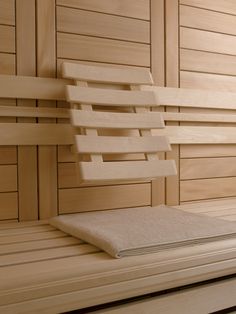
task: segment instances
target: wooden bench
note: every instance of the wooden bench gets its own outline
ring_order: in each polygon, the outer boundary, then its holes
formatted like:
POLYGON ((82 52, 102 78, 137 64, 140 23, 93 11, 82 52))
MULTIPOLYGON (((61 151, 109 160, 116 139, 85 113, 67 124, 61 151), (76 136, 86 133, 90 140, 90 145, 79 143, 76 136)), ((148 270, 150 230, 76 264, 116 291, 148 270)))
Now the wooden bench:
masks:
MULTIPOLYGON (((235 240, 226 240, 139 256, 116 260, 94 247, 57 230, 44 221, 5 223, 0 226, 0 279, 0 312, 5 313, 57 313, 107 304, 104 309, 97 308, 96 313, 157 313, 208 313, 234 306, 236 293, 236 249, 235 240)), ((79 87, 68 88, 68 100, 73 103, 83 103, 82 109, 91 111, 90 103, 99 100, 88 98, 86 82, 91 81, 87 75, 90 69, 94 81, 101 81, 101 71, 105 69, 78 67, 79 78, 75 72, 71 75, 64 69, 66 80, 4 76, 0 76, 0 97, 11 98, 65 100, 65 85, 74 85, 74 79, 79 87)), ((77 119, 77 108, 73 108, 74 128, 68 123, 35 123, 16 122, 0 124, 0 145, 74 145, 74 131, 79 126, 85 129, 82 133, 97 137, 97 132, 89 127, 90 121, 85 117, 77 119)), ((141 90, 154 90, 161 106, 205 107, 209 108, 236 109, 236 94, 184 90, 142 86, 141 90)), ((209 133, 209 126, 180 126, 176 125, 146 132, 147 126, 143 126, 140 139, 147 135, 148 141, 151 134, 170 137, 170 141, 175 144, 216 143, 236 143, 235 127, 222 127, 214 126, 214 134, 209 133)), ((0 116, 8 117, 43 118, 53 119, 70 117, 68 109, 55 108, 0 107, 0 116)), ((187 121, 222 122, 222 116, 226 124, 235 122, 235 115, 220 115, 177 113, 166 113, 162 114, 166 121, 187 121)), ((207 215, 211 207, 227 208, 233 205, 236 199, 180 206, 183 210, 192 211, 198 210, 207 215)), ((76 136, 78 148, 86 154, 91 153, 91 163, 101 163, 101 155, 92 142, 87 151, 80 134, 76 136)), ((159 163, 154 153, 160 148, 151 149, 149 140, 145 150, 138 150, 134 141, 126 153, 146 153, 148 162, 154 159, 155 165, 159 163)), ((96 171, 98 181, 109 182, 114 179, 114 163, 108 178, 100 177, 100 171, 96 171)), ((114 180, 130 179, 135 181, 142 179, 142 173, 135 173, 129 168, 134 177, 118 177, 114 180)), ((165 174, 174 173, 171 164, 167 160, 165 174)), ((130 85, 130 81, 125 78, 125 73, 129 74, 133 71, 125 71, 122 76, 125 81, 119 83, 130 85)), ((80 168, 86 175, 86 182, 91 179, 89 170, 80 168)), ((123 144, 114 147, 115 153, 119 153, 123 144)), ((152 129, 154 121, 150 120, 147 127, 152 129)), ((133 86, 143 82, 131 80, 133 86)), ((163 138, 162 149, 166 150, 166 143, 163 138)), ((139 107, 137 115, 146 109, 139 107)), ((150 175, 144 179, 153 179, 150 175)), ((106 145, 102 144, 106 153, 106 145)), ((154 114, 156 119, 161 116, 154 114)), ((99 96, 103 97, 103 94, 98 92, 99 96)), ((107 70, 113 74, 114 70, 107 70)), ((135 72, 135 79, 139 78, 135 72)), ((147 77, 147 71, 143 74, 147 77)), ((92 311, 88 308, 87 313, 92 311)))

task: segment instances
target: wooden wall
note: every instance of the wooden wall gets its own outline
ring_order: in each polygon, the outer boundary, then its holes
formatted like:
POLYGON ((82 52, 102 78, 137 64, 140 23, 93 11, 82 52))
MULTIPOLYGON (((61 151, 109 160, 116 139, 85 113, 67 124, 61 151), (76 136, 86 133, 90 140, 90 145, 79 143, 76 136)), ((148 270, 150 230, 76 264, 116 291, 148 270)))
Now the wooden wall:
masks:
MULTIPOLYGON (((236 92, 236 2, 228 0, 180 0, 179 16, 180 48, 180 87, 189 88, 196 88, 229 91, 236 92)), ((236 195, 235 183, 236 179, 235 163, 236 150, 235 145, 189 145, 180 147, 180 200, 181 202, 232 196, 236 195)), ((204 112, 215 112, 210 110, 204 112)))

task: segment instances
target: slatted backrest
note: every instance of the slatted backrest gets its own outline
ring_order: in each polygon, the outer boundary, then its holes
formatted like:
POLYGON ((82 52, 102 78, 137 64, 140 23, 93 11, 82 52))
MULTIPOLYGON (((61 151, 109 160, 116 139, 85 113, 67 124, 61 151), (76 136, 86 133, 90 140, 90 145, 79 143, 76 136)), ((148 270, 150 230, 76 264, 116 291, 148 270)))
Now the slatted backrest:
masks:
POLYGON ((151 107, 159 105, 157 98, 152 91, 142 91, 140 85, 149 85, 153 84, 151 75, 148 70, 111 68, 68 63, 64 63, 62 67, 62 74, 64 78, 74 79, 75 86, 67 86, 66 93, 66 98, 71 104, 71 122, 74 128, 74 134, 76 151, 79 156, 78 160, 80 181, 86 183, 111 183, 119 181, 133 181, 154 179, 161 176, 167 176, 176 174, 176 169, 173 161, 167 160, 158 160, 157 152, 162 151, 166 151, 170 150, 168 139, 164 136, 152 136, 151 129, 160 129, 164 128, 164 122, 160 113, 150 111, 151 107), (125 154, 142 153, 146 156, 144 160, 115 161, 104 161, 103 154, 125 154), (115 136, 114 132, 108 136, 101 135, 101 130, 106 129, 129 129, 138 130, 135 136, 115 136), (98 87, 90 87, 90 83, 117 85, 126 85, 126 89, 122 90, 107 88, 102 85, 98 87), (119 107, 122 112, 113 111, 113 107, 119 107), (80 157, 81 156, 90 157, 86 159, 80 157))

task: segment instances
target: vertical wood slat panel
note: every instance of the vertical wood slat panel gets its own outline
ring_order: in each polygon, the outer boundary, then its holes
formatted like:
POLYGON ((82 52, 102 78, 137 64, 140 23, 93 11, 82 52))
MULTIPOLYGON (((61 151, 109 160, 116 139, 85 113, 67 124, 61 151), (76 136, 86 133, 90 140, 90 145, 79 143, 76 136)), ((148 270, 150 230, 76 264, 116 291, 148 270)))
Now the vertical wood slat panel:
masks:
POLYGON ((15 1, 13 0, 0 0, 0 24, 11 25, 15 25, 15 1))
MULTIPOLYGON (((179 27, 179 5, 178 0, 166 0, 166 86, 171 87, 179 87, 179 33, 178 31, 179 27)), ((169 205, 174 205, 179 204, 179 176, 177 175, 166 179, 166 203, 169 205)), ((166 159, 174 159, 176 163, 178 174, 179 172, 179 145, 174 145, 171 152, 166 154, 166 159)), ((167 108, 167 111, 178 111, 178 108, 167 108)), ((173 123, 167 123, 170 124, 175 124, 173 123)))
MULTIPOLYGON (((17 56, 17 75, 36 76, 36 57, 35 34, 35 2, 30 0, 16 0, 16 22, 17 56)), ((18 146, 18 180, 19 202, 19 221, 36 220, 38 219, 38 196, 37 173, 37 146, 26 146, 28 147, 18 146)), ((36 101, 32 100, 17 100, 17 106, 36 106, 36 101)), ((26 122, 23 118, 19 118, 18 122, 26 122)), ((36 119, 31 119, 27 121, 32 123, 36 119)))
MULTIPOLYGON (((38 76, 49 77, 55 77, 56 71, 56 52, 55 7, 55 0, 37 0, 37 72, 38 76)), ((45 219, 57 215, 57 146, 39 146, 38 151, 38 165, 39 187, 39 219, 45 219)), ((39 101, 37 106, 55 106, 55 102, 39 101)), ((48 121, 40 119, 41 124, 48 121)))
MULTIPOLYGON (((164 9, 165 1, 163 0, 157 1, 155 0, 151 0, 150 4, 151 24, 151 70, 155 86, 156 85, 161 86, 165 86, 165 17, 164 19, 165 11, 165 7, 164 9)), ((165 203, 165 178, 160 178, 151 182, 151 202, 153 206, 165 203)), ((160 159, 165 159, 165 154, 163 153, 158 154, 160 159)))

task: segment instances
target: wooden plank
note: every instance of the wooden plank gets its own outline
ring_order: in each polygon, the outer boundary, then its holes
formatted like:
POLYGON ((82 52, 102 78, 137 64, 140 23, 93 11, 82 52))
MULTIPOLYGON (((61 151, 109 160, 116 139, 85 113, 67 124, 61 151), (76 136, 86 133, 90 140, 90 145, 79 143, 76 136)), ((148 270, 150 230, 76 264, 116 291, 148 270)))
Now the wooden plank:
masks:
MULTIPOLYGON (((38 76, 49 77, 56 77, 56 14, 55 6, 56 6, 55 0, 37 0, 37 72, 38 76)), ((39 187, 39 215, 40 219, 45 219, 57 215, 57 161, 57 146, 48 147, 50 146, 40 146, 38 149, 38 165, 39 187)), ((55 107, 57 103, 53 102, 39 102, 38 107, 55 107)), ((40 123, 44 123, 48 121, 40 120, 40 123)))
POLYGON ((15 1, 13 0, 0 0, 0 24, 11 25, 15 25, 15 1))
POLYGON ((46 78, 23 76, 0 75, 0 98, 17 98, 30 99, 53 100, 65 100, 65 85, 72 83, 67 80, 60 79, 46 78))
POLYGON ((172 175, 176 175, 176 170, 174 162, 171 160, 151 160, 149 161, 135 161, 113 162, 107 162, 102 164, 93 162, 80 162, 80 166, 82 174, 82 179, 85 183, 106 182, 126 181, 147 180, 155 179, 157 177, 172 175))
MULTIPOLYGON (((41 118, 69 118, 69 111, 68 109, 60 108, 56 108, 44 107, 46 108, 40 107, 22 107, 24 106, 16 107, 4 106, 0 106, 0 116, 3 117, 23 117, 30 118, 34 117, 41 118)), ((29 122, 31 121, 32 123, 32 120, 28 120, 29 122)))
POLYGON ((48 224, 44 224, 46 225, 30 226, 20 228, 16 228, 0 229, 0 236, 8 236, 17 235, 30 234, 47 231, 51 231, 56 230, 55 227, 52 226, 48 224))
POLYGON ((188 144, 190 145, 181 145, 180 156, 182 158, 191 158, 212 157, 230 157, 236 156, 236 147, 234 144, 222 145, 218 144, 206 145, 194 145, 188 144))
POLYGON ((180 160, 180 180, 198 179, 209 178, 219 177, 223 177, 236 176, 236 157, 228 157, 224 158, 206 158, 184 159, 180 160))
POLYGON ((73 0, 58 0, 56 5, 66 6, 81 9, 106 13, 114 15, 118 15, 136 18, 139 19, 150 20, 149 4, 149 0, 139 0, 138 2, 135 0, 129 0, 129 3, 125 0, 113 0, 112 2, 109 0, 101 0, 98 2, 95 0, 79 0, 81 1, 73 0))
POLYGON ((0 192, 6 192, 17 191, 17 166, 15 165, 1 165, 0 168, 0 192))
POLYGON ((191 180, 181 181, 180 184, 181 190, 180 196, 180 200, 183 201, 197 200, 214 198, 227 197, 231 197, 236 195, 235 189, 236 179, 235 177, 231 177, 227 178, 219 178, 205 179, 191 180))
POLYGON ((12 123, 2 123, 0 126, 0 145, 61 145, 68 145, 73 144, 73 135, 71 130, 71 126, 66 124, 65 125, 61 124, 46 124, 24 123, 18 123, 13 125, 12 123))
POLYGON ((0 164, 5 164, 3 165, 12 164, 16 164, 17 162, 17 152, 16 147, 2 146, 0 152, 0 164))
POLYGON ((0 53, 0 74, 9 75, 15 73, 15 55, 13 54, 4 53, 0 53))
POLYGON ((153 153, 159 151, 163 151, 170 150, 170 146, 166 137, 150 137, 146 138, 142 137, 120 137, 100 136, 96 137, 80 135, 76 135, 76 141, 79 153, 110 153, 114 154, 129 153, 142 153, 149 152, 153 153))
POLYGON ((91 65, 91 63, 87 64, 64 62, 61 66, 63 79, 64 78, 75 80, 79 80, 83 81, 104 83, 115 84, 141 84, 146 85, 144 84, 153 85, 153 80, 151 75, 149 69, 141 68, 136 68, 120 66, 119 67, 111 66, 104 66, 91 65))
POLYGON ((94 210, 100 210, 120 208, 130 207, 137 206, 144 206, 150 204, 151 191, 150 184, 146 183, 140 184, 124 185, 101 187, 80 188, 74 189, 63 189, 59 190, 59 214, 82 212, 94 210))
POLYGON ((180 5, 180 24, 181 26, 210 31, 227 34, 236 35, 236 31, 234 27, 236 22, 236 16, 228 14, 223 14, 218 12, 206 10, 204 9, 180 5))
POLYGON ((95 88, 74 86, 68 85, 66 88, 66 97, 68 102, 75 103, 79 103, 99 105, 120 106, 159 106, 155 93, 148 91, 136 91, 114 90, 106 90, 104 93, 104 89, 99 88, 95 88))
POLYGON ((136 43, 119 41, 117 40, 107 39, 70 34, 58 33, 57 38, 57 49, 59 58, 76 59, 91 61, 123 64, 150 67, 150 49, 149 45, 145 44, 136 43))
POLYGON ((0 25, 0 52, 11 53, 15 53, 15 27, 12 26, 0 25))
POLYGON ((107 129, 105 128, 116 129, 149 129, 164 128, 164 121, 162 117, 159 112, 137 113, 122 113, 100 112, 92 112, 83 110, 79 110, 71 109, 71 118, 73 126, 77 127, 98 128, 107 129))
MULTIPOLYGON (((195 111, 191 113, 180 112, 182 113, 163 112, 162 115, 165 121, 169 121, 190 122, 200 122, 223 123, 221 124, 228 123, 232 123, 236 122, 236 114, 222 114, 218 113, 214 114, 205 112, 203 113, 196 113, 199 111, 193 110, 195 111)), ((197 109, 195 108, 188 108, 189 110, 193 109, 197 109)))
MULTIPOLYGON (((165 16, 166 30, 166 86, 173 87, 179 87, 179 4, 178 0, 166 0, 165 5, 165 10, 166 18, 165 16)), ((168 205, 175 205, 179 203, 179 175, 167 178, 166 179, 166 201, 168 205)), ((172 146, 172 151, 166 154, 166 159, 172 159, 175 161, 178 173, 179 173, 179 147, 179 145, 172 146)), ((167 107, 165 111, 172 111, 177 112, 180 110, 177 108, 171 108, 167 107)), ((177 124, 179 123, 172 122, 166 124, 170 124, 177 124)))
MULTIPOLYGON (((165 86, 165 1, 163 0, 158 1, 152 0, 150 1, 151 27, 151 70, 155 85, 161 86, 165 86)), ((165 178, 158 178, 158 179, 151 181, 152 193, 152 206, 153 206, 165 203, 165 178)), ((165 159, 165 153, 159 153, 158 156, 159 159, 165 159)), ((163 111, 163 108, 154 108, 151 110, 163 111)))
POLYGON ((236 75, 236 57, 228 55, 222 54, 218 54, 200 51, 191 50, 185 49, 180 49, 180 64, 181 70, 192 71, 211 73, 221 74, 226 75, 236 75))
POLYGON ((236 37, 234 36, 201 30, 193 29, 182 27, 180 27, 180 47, 185 48, 199 50, 220 53, 225 54, 236 55, 236 37))
MULTIPOLYGON (((220 90, 226 92, 236 92, 236 76, 220 75, 202 73, 198 73, 183 71, 180 72, 180 77, 181 87, 186 88, 192 88, 194 85, 196 89, 210 89, 213 91, 218 91, 220 90)), ((227 107, 228 107, 228 105, 226 101, 225 103, 227 107)))
POLYGON ((141 20, 122 17, 94 12, 79 10, 63 7, 57 6, 57 31, 61 32, 92 36, 122 40, 144 43, 150 43, 150 31, 149 22, 141 20))
POLYGON ((18 196, 16 192, 9 192, 7 193, 0 193, 0 220, 11 219, 18 219, 18 196))
POLYGON ((219 0, 180 0, 180 4, 183 4, 198 7, 221 12, 232 14, 236 15, 236 9, 234 3, 234 1, 230 0, 223 0, 225 1, 219 0))
MULTIPOLYGON (((17 75, 23 75, 36 76, 36 64, 35 19, 35 2, 28 0, 16 0, 16 30, 17 64, 17 75)), ((32 220, 38 220, 38 189, 37 166, 37 146, 27 147, 18 147, 18 179, 19 187, 18 185, 19 193, 19 221, 32 220), (27 167, 28 171, 24 171, 27 167)), ((36 101, 30 100, 17 100, 17 106, 23 106, 36 107, 36 101)), ((19 122, 25 122, 25 119, 18 119, 19 122)), ((27 122, 35 122, 34 118, 27 122)))

